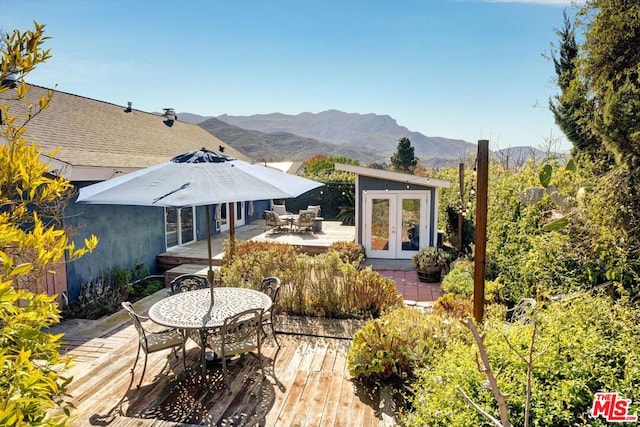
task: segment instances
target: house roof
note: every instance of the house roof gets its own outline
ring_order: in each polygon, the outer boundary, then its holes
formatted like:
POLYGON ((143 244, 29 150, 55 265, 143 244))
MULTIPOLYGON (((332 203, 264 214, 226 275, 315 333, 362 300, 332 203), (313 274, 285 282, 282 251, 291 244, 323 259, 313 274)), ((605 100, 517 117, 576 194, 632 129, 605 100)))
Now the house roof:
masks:
MULTIPOLYGON (((219 147, 224 147, 224 154, 241 160, 250 161, 247 157, 197 125, 176 120, 172 126, 165 125, 164 116, 133 109, 128 113, 126 107, 54 90, 49 107, 33 117, 27 125, 25 136, 40 146, 45 154, 59 148, 54 159, 50 159, 50 171, 55 174, 61 174, 71 181, 98 181, 170 160, 173 156, 205 147, 210 150, 220 152, 219 147)), ((25 104, 16 100, 15 88, 0 93, 0 105, 10 105, 10 115, 17 115, 22 120, 25 104)), ((29 84, 30 90, 28 98, 35 106, 49 89, 29 84)))
POLYGON ((392 181, 424 186, 431 187, 437 187, 448 188, 451 182, 443 180, 426 177, 422 177, 414 175, 363 167, 359 166, 336 163, 334 169, 343 171, 350 172, 365 176, 392 181))
POLYGON ((267 162, 266 165, 273 168, 280 170, 286 173, 297 174, 303 167, 303 162, 297 161, 295 162, 267 162))

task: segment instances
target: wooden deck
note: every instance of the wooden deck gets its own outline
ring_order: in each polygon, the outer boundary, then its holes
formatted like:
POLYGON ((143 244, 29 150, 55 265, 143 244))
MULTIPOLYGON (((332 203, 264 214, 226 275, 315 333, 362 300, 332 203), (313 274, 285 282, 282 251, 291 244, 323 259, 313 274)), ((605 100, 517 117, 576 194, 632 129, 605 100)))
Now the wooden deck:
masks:
MULTIPOLYGON (((249 224, 236 228, 236 241, 243 241, 249 240, 287 244, 295 247, 298 251, 314 255, 325 251, 333 243, 337 241, 355 241, 355 227, 342 225, 340 221, 323 221, 322 231, 311 233, 275 232, 265 229, 265 220, 257 220, 249 224)), ((162 271, 167 270, 182 264, 199 264, 204 266, 208 265, 208 252, 206 240, 200 240, 168 251, 157 256, 158 268, 162 271)), ((224 242, 229 239, 229 231, 212 236, 212 257, 213 265, 220 265, 224 250, 224 242)))
MULTIPOLYGON (((345 364, 352 334, 362 323, 357 321, 328 321, 320 319, 282 317, 278 329, 286 333, 277 335, 282 347, 278 350, 272 337, 267 338, 263 347, 263 358, 266 368, 266 379, 262 379, 257 359, 249 356, 231 363, 233 395, 227 394, 220 368, 210 367, 205 378, 201 377, 199 367, 199 349, 191 342, 187 347, 186 371, 180 358, 177 362, 170 351, 150 354, 146 373, 141 388, 136 387, 143 366, 140 359, 133 378, 130 372, 137 351, 137 335, 126 314, 119 312, 105 319, 57 325, 53 332, 65 332, 65 352, 74 356, 76 364, 70 373, 75 377, 68 391, 73 397, 77 417, 72 425, 149 426, 204 425, 228 426, 251 425, 282 426, 386 426, 395 424, 388 411, 380 410, 378 396, 370 396, 351 381, 345 364)), ((136 309, 143 312, 156 300, 165 296, 164 290, 135 304, 136 309)))

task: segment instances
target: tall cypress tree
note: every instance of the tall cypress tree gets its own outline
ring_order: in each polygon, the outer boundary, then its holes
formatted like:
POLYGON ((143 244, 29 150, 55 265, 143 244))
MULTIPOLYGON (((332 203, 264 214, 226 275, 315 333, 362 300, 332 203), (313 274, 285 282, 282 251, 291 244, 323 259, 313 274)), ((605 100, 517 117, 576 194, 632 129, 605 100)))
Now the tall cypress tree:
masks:
POLYGON ((601 140, 594 135, 589 126, 590 121, 593 116, 593 108, 586 95, 586 89, 578 77, 578 71, 579 47, 575 39, 575 27, 565 10, 563 14, 564 24, 562 29, 556 29, 555 32, 560 39, 559 49, 556 55, 552 56, 558 83, 561 93, 549 99, 549 107, 553 114, 557 124, 574 147, 572 154, 576 155, 584 152, 589 154, 589 157, 606 155, 601 149, 601 140))

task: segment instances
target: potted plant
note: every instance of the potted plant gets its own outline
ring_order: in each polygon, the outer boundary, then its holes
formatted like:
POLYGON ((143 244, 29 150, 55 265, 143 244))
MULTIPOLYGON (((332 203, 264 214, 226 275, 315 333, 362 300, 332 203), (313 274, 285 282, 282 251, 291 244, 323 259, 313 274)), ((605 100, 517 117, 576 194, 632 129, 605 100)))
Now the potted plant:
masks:
POLYGON ((436 283, 440 281, 442 269, 446 264, 446 256, 443 250, 435 247, 425 247, 417 252, 412 258, 412 262, 417 272, 418 278, 421 282, 436 283))

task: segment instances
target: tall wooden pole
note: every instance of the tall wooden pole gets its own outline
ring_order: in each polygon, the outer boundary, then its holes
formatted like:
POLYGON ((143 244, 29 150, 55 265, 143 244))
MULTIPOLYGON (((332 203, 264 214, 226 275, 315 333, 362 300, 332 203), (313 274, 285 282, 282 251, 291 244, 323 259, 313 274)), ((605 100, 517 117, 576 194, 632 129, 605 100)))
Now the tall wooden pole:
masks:
POLYGON ((477 190, 476 213, 475 247, 474 292, 474 296, 473 300, 474 304, 473 310, 476 323, 482 323, 484 314, 485 286, 486 241, 487 217, 488 177, 489 157, 488 140, 478 140, 477 168, 477 190))
POLYGON ((461 253, 463 249, 463 223, 464 225, 463 216, 463 212, 465 211, 464 198, 464 163, 459 163, 459 188, 460 196, 459 200, 460 202, 460 206, 458 216, 458 252, 461 253))

